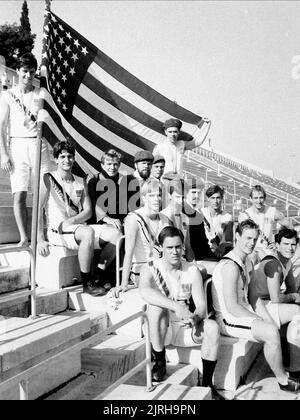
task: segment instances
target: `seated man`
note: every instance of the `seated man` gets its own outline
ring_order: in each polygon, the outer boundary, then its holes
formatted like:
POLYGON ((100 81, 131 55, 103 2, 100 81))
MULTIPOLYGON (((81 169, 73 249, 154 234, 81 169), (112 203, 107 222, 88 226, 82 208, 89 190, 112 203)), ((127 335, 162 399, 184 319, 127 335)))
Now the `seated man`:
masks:
POLYGON ((148 304, 148 316, 150 328, 150 336, 155 363, 152 372, 153 380, 160 381, 164 379, 166 372, 165 346, 171 344, 182 347, 188 347, 201 345, 203 368, 202 386, 210 386, 214 395, 218 395, 213 386, 213 375, 217 361, 219 342, 219 329, 215 321, 205 318, 206 305, 202 279, 199 269, 192 263, 187 262, 182 258, 183 246, 183 235, 176 227, 166 227, 159 233, 159 242, 162 248, 162 257, 142 267, 139 287, 141 295, 148 304), (196 309, 191 313, 188 304, 192 296, 196 309))
POLYGON ((167 192, 169 195, 169 202, 168 206, 164 208, 161 212, 169 220, 168 224, 177 228, 183 233, 184 237, 184 256, 186 260, 190 262, 194 260, 194 254, 190 244, 189 229, 189 220, 187 216, 183 213, 183 209, 185 189, 185 183, 183 179, 176 177, 168 183, 167 188, 167 192))
POLYGON ((151 175, 152 177, 158 179, 160 182, 164 173, 165 165, 165 159, 163 156, 159 155, 155 155, 154 158, 151 170, 151 175))
POLYGON ((300 303, 300 293, 296 293, 296 287, 291 259, 295 252, 298 240, 296 231, 286 228, 284 228, 275 235, 276 251, 273 255, 266 256, 262 260, 255 268, 252 281, 253 285, 253 291, 251 294, 251 303, 254 308, 258 297, 264 301, 266 308, 278 329, 283 325, 287 325, 287 341, 289 346, 290 366, 290 376, 294 378, 300 379, 300 307, 294 303, 300 303), (281 292, 284 287, 286 292, 281 292))
POLYGON ((292 378, 285 372, 282 359, 282 353, 280 337, 278 329, 269 314, 260 298, 256 301, 256 312, 250 305, 248 299, 248 289, 253 268, 253 264, 249 258, 255 247, 259 234, 259 227, 250 219, 241 222, 237 227, 236 232, 236 243, 234 249, 227 254, 218 264, 214 270, 212 278, 212 291, 213 303, 216 314, 216 320, 220 327, 221 333, 228 336, 245 339, 251 341, 263 343, 265 357, 278 382, 279 387, 284 391, 297 392, 300 390, 300 382, 292 378))
POLYGON ((57 165, 56 171, 45 174, 40 191, 38 237, 38 244, 37 248, 40 255, 45 256, 49 255, 49 245, 64 246, 69 249, 78 249, 78 256, 81 273, 81 278, 83 285, 83 291, 92 295, 106 294, 106 290, 102 287, 94 287, 92 279, 91 266, 94 250, 102 248, 100 264, 101 262, 104 268, 108 266, 115 256, 114 251, 114 246, 111 246, 110 240, 114 237, 119 234, 118 230, 111 226, 105 225, 86 225, 85 223, 91 216, 92 209, 86 183, 84 179, 72 174, 72 170, 75 160, 75 148, 70 142, 66 141, 56 142, 53 148, 53 156, 57 165), (45 241, 43 225, 43 209, 45 208, 47 224, 47 239, 45 241))
POLYGON ((266 198, 266 193, 263 187, 259 185, 255 185, 251 190, 249 195, 253 205, 239 215, 239 222, 244 220, 250 218, 260 227, 260 234, 254 251, 251 257, 254 264, 258 263, 263 257, 271 252, 274 248, 274 236, 273 232, 276 228, 277 223, 285 227, 289 227, 289 222, 279 210, 274 207, 268 206, 265 204, 266 198))
POLYGON ((233 219, 231 214, 223 212, 222 205, 223 205, 224 189, 217 185, 213 185, 206 190, 206 194, 208 201, 208 207, 201 208, 204 218, 205 233, 211 250, 209 255, 205 256, 205 258, 210 258, 218 260, 230 250, 233 248, 233 219))
POLYGON ((154 179, 150 179, 141 186, 141 197, 143 206, 133 212, 129 213, 124 222, 125 242, 125 253, 122 274, 122 281, 121 286, 111 289, 111 294, 117 298, 120 292, 128 290, 128 285, 130 278, 137 284, 139 280, 139 275, 142 264, 146 263, 160 257, 161 250, 158 241, 158 235, 162 228, 169 223, 167 217, 159 212, 162 198, 161 186, 160 182, 154 179))

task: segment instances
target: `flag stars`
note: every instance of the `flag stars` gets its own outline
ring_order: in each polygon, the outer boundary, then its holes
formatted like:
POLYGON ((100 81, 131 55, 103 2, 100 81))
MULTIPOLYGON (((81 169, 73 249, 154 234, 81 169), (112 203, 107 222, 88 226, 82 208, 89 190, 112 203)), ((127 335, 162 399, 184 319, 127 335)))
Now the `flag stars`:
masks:
POLYGON ((63 57, 62 56, 61 52, 59 52, 58 56, 60 59, 61 61, 63 57))
POLYGON ((62 81, 65 82, 67 81, 66 75, 64 73, 62 76, 62 81))
POLYGON ((60 37, 58 42, 61 46, 65 43, 62 37, 60 37))
POLYGON ((57 89, 61 89, 59 88, 61 87, 59 81, 57 81, 56 84, 57 89))
POLYGON ((78 60, 78 57, 76 53, 75 55, 74 52, 71 59, 75 60, 74 61, 75 64, 76 60, 78 60))
POLYGON ((53 81, 55 80, 55 76, 53 72, 51 77, 53 81))
POLYGON ((54 28, 53 31, 55 35, 56 37, 58 33, 57 29, 54 28))
POLYGON ((62 90, 61 94, 65 97, 66 96, 66 92, 65 89, 62 89, 62 90))
POLYGON ((68 38, 69 39, 73 38, 72 37, 70 33, 68 32, 67 31, 66 35, 68 38))
POLYGON ((56 59, 54 58, 53 57, 52 62, 53 66, 56 65, 56 59))
POLYGON ((79 45, 79 41, 77 39, 74 41, 74 44, 78 49, 79 45))
POLYGON ((75 74, 75 69, 74 68, 70 68, 70 71, 69 71, 72 76, 75 74))
POLYGON ((60 23, 58 26, 61 31, 65 30, 64 29, 62 25, 60 23))
POLYGON ((86 56, 88 52, 87 53, 87 48, 86 47, 82 47, 82 51, 81 52, 86 56))
POLYGON ((66 45, 65 51, 68 53, 72 50, 71 49, 69 45, 66 45))
POLYGON ((62 107, 64 111, 67 111, 67 108, 65 104, 63 104, 62 107))
POLYGON ((60 97, 57 97, 57 101, 60 105, 62 101, 61 101, 60 97))
POLYGON ((63 65, 66 69, 69 65, 66 59, 63 63, 63 65))
POLYGON ((58 66, 56 71, 59 75, 61 73, 60 66, 58 66))
POLYGON ((56 91, 54 87, 52 90, 52 91, 55 97, 56 94, 56 91))

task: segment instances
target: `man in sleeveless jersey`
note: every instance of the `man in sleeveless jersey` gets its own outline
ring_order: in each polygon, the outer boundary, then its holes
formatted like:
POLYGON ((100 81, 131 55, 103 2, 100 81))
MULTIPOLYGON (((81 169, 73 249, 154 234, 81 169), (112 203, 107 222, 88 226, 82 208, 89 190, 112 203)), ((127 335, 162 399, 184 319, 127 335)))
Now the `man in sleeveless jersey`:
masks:
MULTIPOLYGON (((28 217, 26 204, 27 194, 30 183, 30 177, 33 179, 35 170, 35 157, 37 145, 37 118, 39 107, 39 89, 34 86, 33 83, 37 67, 37 62, 32 53, 26 53, 19 58, 17 67, 18 83, 16 86, 3 92, 0 99, 0 148, 1 168, 10 174, 11 186, 13 197, 13 202, 14 214, 20 237, 19 246, 28 245, 27 225, 28 217), (9 148, 7 144, 7 138, 9 138, 9 148)), ((41 174, 50 170, 51 165, 49 156, 49 152, 45 141, 43 139, 41 151, 41 174)))
POLYGON ((283 366, 281 344, 279 332, 269 313, 265 307, 264 303, 259 297, 257 300, 255 310, 251 306, 248 299, 249 286, 253 269, 253 265, 249 257, 255 247, 259 234, 259 227, 250 218, 238 224, 235 235, 236 242, 234 249, 224 256, 214 270, 212 278, 212 291, 213 303, 216 314, 216 319, 221 331, 225 335, 245 339, 251 341, 263 343, 264 353, 267 362, 274 374, 278 382, 279 387, 284 391, 293 392, 297 393, 300 389, 300 382, 288 375, 283 366))
POLYGON ((154 147, 153 152, 154 155, 162 155, 165 159, 165 174, 169 172, 175 173, 182 176, 183 162, 183 156, 185 151, 194 149, 196 147, 200 146, 205 140, 211 125, 211 121, 206 118, 201 119, 204 123, 197 137, 193 138, 189 141, 187 141, 180 139, 180 130, 182 126, 182 122, 178 119, 174 118, 170 118, 163 123, 163 130, 166 138, 154 147))
POLYGON ((212 185, 207 189, 205 193, 209 205, 200 209, 203 215, 203 219, 206 237, 211 251, 204 257, 206 258, 218 260, 230 250, 233 246, 233 220, 232 215, 223 211, 223 207, 224 189, 218 185, 212 185))
POLYGON ((91 217, 92 209, 85 179, 72 174, 72 168, 75 162, 75 148, 69 141, 60 141, 53 146, 53 156, 57 165, 57 170, 44 174, 40 192, 38 234, 38 244, 37 248, 40 255, 49 256, 49 246, 64 246, 69 249, 77 249, 83 287, 83 291, 94 296, 107 293, 104 287, 96 287, 92 280, 91 264, 95 249, 101 249, 100 263, 107 267, 115 257, 115 248, 111 242, 119 234, 119 230, 110 225, 86 225, 86 221, 91 217), (43 225, 43 212, 44 208, 47 222, 47 240, 45 239, 43 225))
POLYGON ((282 213, 274 207, 265 205, 266 197, 266 193, 263 187, 259 185, 255 185, 251 190, 249 194, 252 204, 252 206, 246 209, 245 212, 240 213, 239 218, 239 222, 251 218, 259 227, 261 232, 253 254, 251 258, 254 264, 258 263, 263 257, 271 252, 275 247, 273 230, 276 230, 276 223, 289 228, 289 223, 282 213))
POLYGON ((276 250, 273 255, 266 256, 262 260, 255 268, 252 280, 253 284, 253 291, 251 301, 253 307, 255 307, 258 296, 264 301, 267 310, 279 330, 282 325, 287 325, 287 329, 286 336, 289 350, 290 366, 289 372, 291 377, 300 379, 300 307, 294 303, 300 303, 300 293, 296 293, 296 286, 291 259, 295 253, 298 240, 296 231, 286 228, 282 228, 275 236, 276 250))
POLYGON ((215 321, 209 319, 205 319, 206 309, 205 297, 201 273, 195 264, 187 262, 182 258, 183 246, 183 234, 176 228, 172 226, 163 228, 159 235, 159 242, 162 248, 162 257, 142 267, 139 289, 142 297, 148 304, 148 315, 152 348, 155 363, 152 370, 153 381, 162 381, 166 374, 165 346, 169 344, 181 347, 193 347, 201 344, 203 372, 202 386, 210 386, 214 395, 218 395, 213 386, 213 375, 217 361, 219 342, 219 328, 215 321), (190 313, 189 302, 192 296, 195 306, 195 311, 190 313))
POLYGON ((143 206, 133 212, 129 213, 125 219, 124 223, 125 243, 125 253, 122 274, 122 281, 120 286, 110 290, 114 297, 118 297, 119 293, 128 290, 128 285, 130 278, 138 284, 141 265, 160 257, 160 247, 158 243, 158 235, 161 229, 169 224, 167 217, 159 212, 161 207, 162 195, 161 183, 155 179, 151 178, 142 185, 140 192, 143 206))

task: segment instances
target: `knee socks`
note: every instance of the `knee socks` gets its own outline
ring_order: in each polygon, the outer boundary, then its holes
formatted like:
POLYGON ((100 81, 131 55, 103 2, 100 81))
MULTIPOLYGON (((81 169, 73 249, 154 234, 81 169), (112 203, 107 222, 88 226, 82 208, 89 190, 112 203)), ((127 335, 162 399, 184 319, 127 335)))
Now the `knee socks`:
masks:
POLYGON ((216 365, 217 361, 213 361, 207 360, 202 358, 203 370, 202 386, 207 387, 207 386, 212 387, 213 385, 212 381, 214 372, 216 365))
POLYGON ((86 286, 87 286, 88 281, 92 280, 91 279, 91 274, 89 271, 88 273, 82 272, 80 271, 81 280, 83 285, 86 286))
POLYGON ((153 349, 153 346, 152 349, 152 354, 154 357, 154 361, 156 362, 160 362, 165 364, 166 363, 165 348, 161 351, 157 351, 153 349))

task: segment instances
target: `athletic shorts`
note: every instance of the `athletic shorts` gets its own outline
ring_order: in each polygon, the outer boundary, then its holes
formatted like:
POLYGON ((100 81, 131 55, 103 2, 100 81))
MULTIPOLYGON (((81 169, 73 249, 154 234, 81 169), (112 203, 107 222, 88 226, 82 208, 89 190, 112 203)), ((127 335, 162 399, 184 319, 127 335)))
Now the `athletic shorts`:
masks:
POLYGON ((57 229, 48 228, 47 233, 48 240, 50 245, 59 246, 63 246, 69 249, 74 250, 78 249, 79 245, 75 238, 75 233, 78 228, 84 226, 88 226, 94 229, 95 234, 94 249, 100 249, 99 240, 101 237, 101 232, 103 229, 104 225, 89 225, 77 224, 75 225, 71 225, 64 228, 63 232, 59 233, 57 229))
MULTIPOLYGON (((13 167, 12 173, 10 175, 12 193, 24 191, 28 191, 30 184, 33 191, 33 183, 35 172, 35 162, 37 143, 38 142, 37 138, 11 138, 10 143, 10 157, 13 167)), ((40 173, 42 174, 53 169, 53 164, 50 160, 49 151, 46 143, 43 139, 41 149, 41 166, 40 173)))
MULTIPOLYGON (((177 321, 170 321, 169 324, 165 340, 165 345, 173 345, 177 347, 188 347, 201 346, 203 338, 203 326, 204 325, 200 326, 202 331, 200 336, 195 340, 194 335, 194 329, 191 327, 186 327, 181 323, 177 321)), ((204 320, 202 320, 201 323, 204 324, 204 320)))
POLYGON ((242 338, 251 341, 257 342, 252 333, 252 323, 258 318, 246 317, 235 317, 230 314, 222 314, 218 313, 220 314, 216 314, 216 321, 219 325, 221 334, 232 337, 237 338, 242 338))

